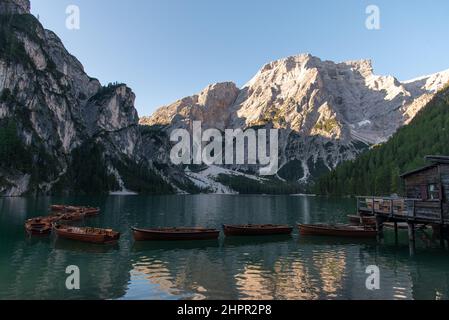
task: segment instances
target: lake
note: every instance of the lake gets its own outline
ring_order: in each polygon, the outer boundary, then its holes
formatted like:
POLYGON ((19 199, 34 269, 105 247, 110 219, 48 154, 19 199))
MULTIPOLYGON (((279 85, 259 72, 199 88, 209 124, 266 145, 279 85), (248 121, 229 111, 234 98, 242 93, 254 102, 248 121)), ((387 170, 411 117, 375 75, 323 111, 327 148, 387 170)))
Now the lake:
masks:
POLYGON ((0 198, 0 299, 449 299, 449 251, 439 248, 439 242, 425 241, 425 234, 419 232, 416 254, 410 257, 406 230, 400 232, 399 244, 396 244, 393 231, 386 231, 385 243, 379 244, 374 240, 349 240, 334 238, 300 237, 296 229, 291 237, 245 238, 222 238, 218 241, 158 243, 134 243, 130 227, 201 226, 221 228, 222 224, 270 223, 285 224, 324 222, 347 222, 346 215, 356 212, 356 203, 354 199, 295 196, 174 195, 170 196, 127 196, 52 198, 0 198), (27 218, 48 214, 48 205, 57 203, 97 206, 102 208, 101 216, 84 220, 80 225, 114 228, 123 234, 119 243, 112 246, 89 245, 51 237, 31 238, 26 235, 23 224, 27 218), (67 276, 66 269, 70 264, 80 268, 80 290, 67 290, 65 284, 67 276), (365 284, 367 277, 366 268, 372 265, 378 266, 380 271, 380 290, 368 290, 365 284))

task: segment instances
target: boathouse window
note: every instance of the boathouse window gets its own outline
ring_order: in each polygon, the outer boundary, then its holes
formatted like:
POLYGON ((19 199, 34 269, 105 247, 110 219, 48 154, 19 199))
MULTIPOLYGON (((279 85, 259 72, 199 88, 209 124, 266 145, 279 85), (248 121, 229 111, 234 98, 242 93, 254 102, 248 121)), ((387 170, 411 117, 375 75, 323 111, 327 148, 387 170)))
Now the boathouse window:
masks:
POLYGON ((431 200, 439 200, 440 198, 440 194, 439 189, 437 184, 429 184, 428 187, 428 193, 427 191, 428 199, 431 200))

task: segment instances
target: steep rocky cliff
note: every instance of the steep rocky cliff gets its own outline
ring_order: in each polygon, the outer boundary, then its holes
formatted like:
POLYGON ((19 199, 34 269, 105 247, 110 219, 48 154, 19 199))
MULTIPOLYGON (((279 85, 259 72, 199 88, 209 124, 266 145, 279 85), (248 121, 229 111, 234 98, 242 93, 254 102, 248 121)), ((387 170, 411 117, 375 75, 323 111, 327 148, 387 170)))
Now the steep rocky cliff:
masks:
MULTIPOLYGON (((166 193, 175 191, 173 184, 154 165, 151 159, 158 155, 145 156, 153 141, 145 141, 147 134, 143 134, 138 124, 138 115, 134 105, 135 94, 124 84, 111 84, 103 87, 98 80, 88 76, 78 60, 67 52, 60 40, 53 32, 44 29, 37 19, 30 14, 30 2, 25 0, 1 0, 0 5, 0 164, 0 194, 13 196, 27 194, 64 193, 68 192, 87 193, 100 193, 112 191, 131 191, 157 193, 166 193)), ((165 152, 158 146, 157 152, 165 152)))
POLYGON ((28 0, 4 0, 0 1, 0 13, 23 14, 29 13, 30 11, 30 1, 28 0))
POLYGON ((163 125, 168 133, 174 128, 183 127, 196 120, 202 121, 204 127, 227 128, 244 128, 267 126, 280 129, 281 168, 278 174, 280 178, 307 183, 320 174, 333 168, 344 160, 353 159, 362 151, 374 144, 385 142, 397 129, 410 121, 426 104, 443 85, 449 81, 449 70, 433 75, 405 82, 401 82, 391 76, 379 76, 374 74, 371 61, 365 60, 337 63, 322 60, 309 54, 302 54, 266 64, 243 88, 239 89, 232 83, 217 84, 210 86, 198 95, 186 98, 159 109, 151 117, 141 119, 141 123, 152 125, 163 125))

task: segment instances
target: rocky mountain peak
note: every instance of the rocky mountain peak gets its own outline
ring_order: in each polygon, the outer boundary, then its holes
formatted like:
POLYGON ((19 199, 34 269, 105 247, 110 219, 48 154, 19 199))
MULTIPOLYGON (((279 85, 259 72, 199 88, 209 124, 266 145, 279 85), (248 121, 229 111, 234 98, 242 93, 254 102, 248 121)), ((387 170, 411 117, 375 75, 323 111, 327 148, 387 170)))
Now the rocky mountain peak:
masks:
POLYGON ((240 90, 237 87, 234 82, 224 82, 210 85, 201 92, 198 97, 198 104, 207 108, 226 108, 230 106, 235 100, 240 90))
POLYGON ((339 71, 342 75, 344 72, 358 74, 363 77, 368 77, 373 75, 373 68, 371 60, 356 60, 337 63, 330 61, 324 61, 319 58, 308 53, 288 57, 265 64, 251 81, 245 86, 250 86, 261 78, 272 80, 277 78, 272 76, 276 74, 280 74, 283 76, 277 79, 282 81, 291 79, 291 77, 285 76, 290 74, 297 79, 307 71, 315 70, 324 76, 328 75, 332 77, 337 76, 339 71))
POLYGON ((188 127, 192 120, 201 120, 204 127, 227 128, 244 128, 267 125, 280 129, 281 161, 289 177, 293 169, 296 179, 304 182, 325 170, 329 170, 344 160, 352 159, 369 145, 384 142, 400 127, 409 122, 426 104, 443 85, 449 81, 449 72, 442 72, 403 83, 391 75, 383 76, 374 74, 372 60, 359 60, 340 62, 323 60, 310 54, 299 54, 265 64, 251 80, 239 90, 231 83, 216 84, 208 87, 196 96, 189 97, 159 109, 143 123, 168 125, 167 130, 180 127, 188 127))
POLYGON ((188 128, 193 121, 202 121, 205 127, 212 127, 220 129, 224 129, 230 117, 230 108, 236 100, 241 90, 232 82, 224 82, 210 85, 204 89, 197 95, 195 95, 181 99, 170 105, 161 107, 153 116, 140 119, 140 123, 146 125, 173 125, 176 127, 184 127, 188 128))
POLYGON ((349 66, 355 71, 359 72, 363 77, 367 77, 373 75, 373 71, 374 71, 372 63, 372 60, 362 59, 364 60, 359 60, 349 61, 342 63, 349 66))
POLYGON ((0 5, 0 13, 3 14, 9 13, 10 14, 29 14, 31 9, 30 1, 28 0, 1 0, 0 5))

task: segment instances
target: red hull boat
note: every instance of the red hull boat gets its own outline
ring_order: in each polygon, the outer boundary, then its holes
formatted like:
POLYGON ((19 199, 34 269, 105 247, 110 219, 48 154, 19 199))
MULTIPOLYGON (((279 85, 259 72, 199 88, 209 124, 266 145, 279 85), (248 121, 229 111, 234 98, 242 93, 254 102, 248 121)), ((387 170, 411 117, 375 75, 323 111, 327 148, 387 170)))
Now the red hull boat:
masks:
POLYGON ((218 239, 219 235, 219 230, 214 229, 200 228, 166 228, 146 229, 132 228, 134 239, 137 241, 168 241, 191 240, 207 240, 218 239))
POLYGON ((78 241, 91 243, 98 244, 108 244, 117 242, 120 238, 120 233, 109 229, 103 229, 84 227, 76 227, 59 225, 55 225, 54 229, 57 235, 62 238, 78 241))
POLYGON ((59 216, 59 221, 67 222, 71 222, 83 220, 85 216, 85 213, 80 211, 76 212, 68 213, 66 213, 59 216))
POLYGON ((52 228, 52 224, 48 220, 41 218, 37 218, 26 221, 25 225, 25 228, 28 234, 37 236, 42 235, 49 235, 51 232, 52 228))
POLYGON ((223 229, 226 236, 255 236, 276 235, 285 235, 289 234, 293 231, 292 227, 285 225, 274 225, 269 224, 265 225, 223 225, 223 229))
POLYGON ((378 232, 372 229, 367 229, 363 227, 354 226, 348 225, 335 225, 315 224, 313 225, 299 224, 298 227, 301 235, 331 236, 341 237, 364 238, 376 238, 378 232))
POLYGON ((27 232, 31 235, 47 235, 51 233, 52 228, 52 224, 60 220, 60 216, 58 215, 51 215, 53 216, 38 217, 30 219, 25 222, 25 228, 27 232))

